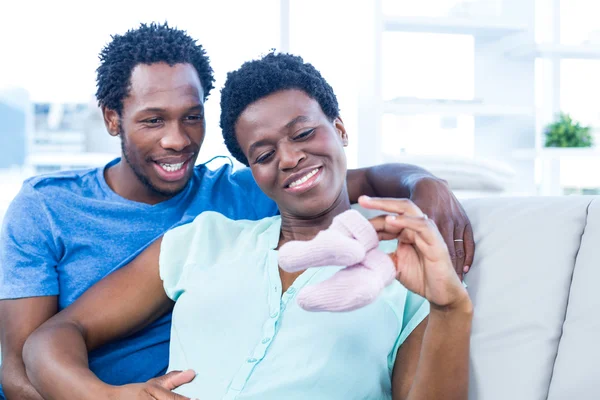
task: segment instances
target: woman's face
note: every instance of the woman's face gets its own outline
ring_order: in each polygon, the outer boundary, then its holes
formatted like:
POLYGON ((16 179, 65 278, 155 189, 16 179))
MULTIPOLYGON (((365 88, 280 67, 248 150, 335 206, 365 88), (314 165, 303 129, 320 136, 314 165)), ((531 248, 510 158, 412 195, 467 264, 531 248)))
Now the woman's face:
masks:
POLYGON ((241 114, 235 126, 236 137, 242 150, 247 158, 256 182, 263 191, 278 204, 281 213, 303 218, 317 216, 331 208, 341 194, 345 197, 346 159, 343 147, 347 146, 347 135, 341 119, 336 118, 332 123, 323 112, 318 102, 300 90, 286 90, 274 93, 251 104, 241 114))

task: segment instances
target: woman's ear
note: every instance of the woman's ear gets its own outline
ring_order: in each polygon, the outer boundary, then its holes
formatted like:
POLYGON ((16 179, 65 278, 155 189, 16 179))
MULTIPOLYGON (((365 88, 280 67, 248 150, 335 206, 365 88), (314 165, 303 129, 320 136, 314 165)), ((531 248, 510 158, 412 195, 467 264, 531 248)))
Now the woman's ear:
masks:
POLYGON ((338 116, 334 121, 334 126, 336 130, 342 141, 343 146, 346 147, 348 146, 348 135, 347 133, 342 119, 338 116))
POLYGON ((109 109, 105 107, 102 107, 102 111, 104 122, 108 132, 112 136, 118 136, 120 131, 120 119, 119 115, 115 110, 109 109))

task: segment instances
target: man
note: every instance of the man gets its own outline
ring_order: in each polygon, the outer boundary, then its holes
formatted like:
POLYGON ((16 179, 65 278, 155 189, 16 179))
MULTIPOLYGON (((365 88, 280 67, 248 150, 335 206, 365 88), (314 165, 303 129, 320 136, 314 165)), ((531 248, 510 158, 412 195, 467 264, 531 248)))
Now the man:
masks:
MULTIPOLYGON (((26 377, 22 359, 22 347, 29 334, 50 317, 70 304, 96 282, 128 262, 171 227, 188 222, 203 211, 214 210, 234 219, 257 219, 277 214, 276 206, 257 187, 247 169, 233 174, 229 165, 212 172, 204 165, 194 167, 205 133, 204 102, 213 86, 213 73, 203 48, 184 32, 164 25, 150 24, 116 37, 101 51, 101 65, 98 70, 96 96, 101 107, 108 132, 122 139, 122 157, 99 169, 65 172, 27 180, 8 210, 0 238, 0 309, 0 334, 3 364, 1 382, 6 399, 41 399, 26 377)), ((455 261, 459 272, 472 262, 473 250, 472 232, 462 208, 443 182, 417 167, 398 165, 388 165, 349 172, 347 179, 351 201, 356 202, 360 194, 383 197, 409 197, 437 222, 452 252, 458 254, 455 261)), ((170 315, 125 338, 96 350, 89 355, 90 369, 103 381, 115 385, 145 381, 164 373, 167 368, 170 315)))

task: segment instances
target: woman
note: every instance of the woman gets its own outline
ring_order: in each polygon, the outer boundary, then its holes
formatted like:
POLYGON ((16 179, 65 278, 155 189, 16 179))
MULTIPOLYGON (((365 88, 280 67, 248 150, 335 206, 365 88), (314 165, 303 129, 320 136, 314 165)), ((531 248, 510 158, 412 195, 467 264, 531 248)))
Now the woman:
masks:
MULTIPOLYGON (((87 369, 86 351, 140 329, 174 306, 169 369, 193 369, 197 375, 192 381, 176 390, 183 395, 206 399, 313 399, 462 399, 467 397, 469 338, 473 305, 453 269, 446 246, 434 224, 411 202, 377 200, 365 203, 396 213, 394 217, 379 217, 371 221, 384 239, 399 232, 400 243, 392 256, 398 271, 398 280, 389 285, 373 304, 348 313, 311 313, 300 309, 293 299, 300 288, 329 279, 341 267, 311 268, 299 273, 288 273, 277 267, 277 248, 292 240, 309 240, 331 224, 333 218, 350 208, 345 185, 346 160, 343 148, 349 142, 333 91, 315 68, 292 55, 272 54, 248 63, 229 75, 221 96, 221 125, 228 150, 239 160, 249 166, 259 187, 278 204, 281 216, 257 221, 233 221, 213 212, 203 213, 190 224, 175 228, 143 252, 134 262, 97 284, 75 303, 42 326, 28 340, 25 349, 26 370, 36 388, 47 398, 168 398, 153 383, 111 387, 102 383, 87 369), (121 304, 118 311, 110 304, 121 304)), ((397 243, 387 241, 380 248, 393 251, 397 243)), ((180 382, 165 385, 172 390, 180 382)))

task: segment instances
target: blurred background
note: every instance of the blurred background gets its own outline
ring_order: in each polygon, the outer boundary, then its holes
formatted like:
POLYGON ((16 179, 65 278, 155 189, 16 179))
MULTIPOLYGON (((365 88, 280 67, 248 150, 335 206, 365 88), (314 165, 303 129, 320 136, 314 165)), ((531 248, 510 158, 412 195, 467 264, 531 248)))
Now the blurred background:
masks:
POLYGON ((98 53, 114 34, 120 34, 145 22, 166 22, 185 30, 206 48, 216 74, 216 87, 206 103, 207 135, 198 162, 226 153, 219 129, 219 91, 228 72, 272 49, 296 53, 316 66, 336 91, 351 143, 347 151, 350 168, 386 162, 406 162, 421 165, 449 182, 458 197, 530 195, 559 195, 597 193, 600 186, 600 43, 600 0, 288 0, 104 1, 100 3, 60 0, 4 2, 0 16, 0 219, 25 178, 63 169, 99 167, 120 154, 120 140, 107 135, 94 95, 98 53))

